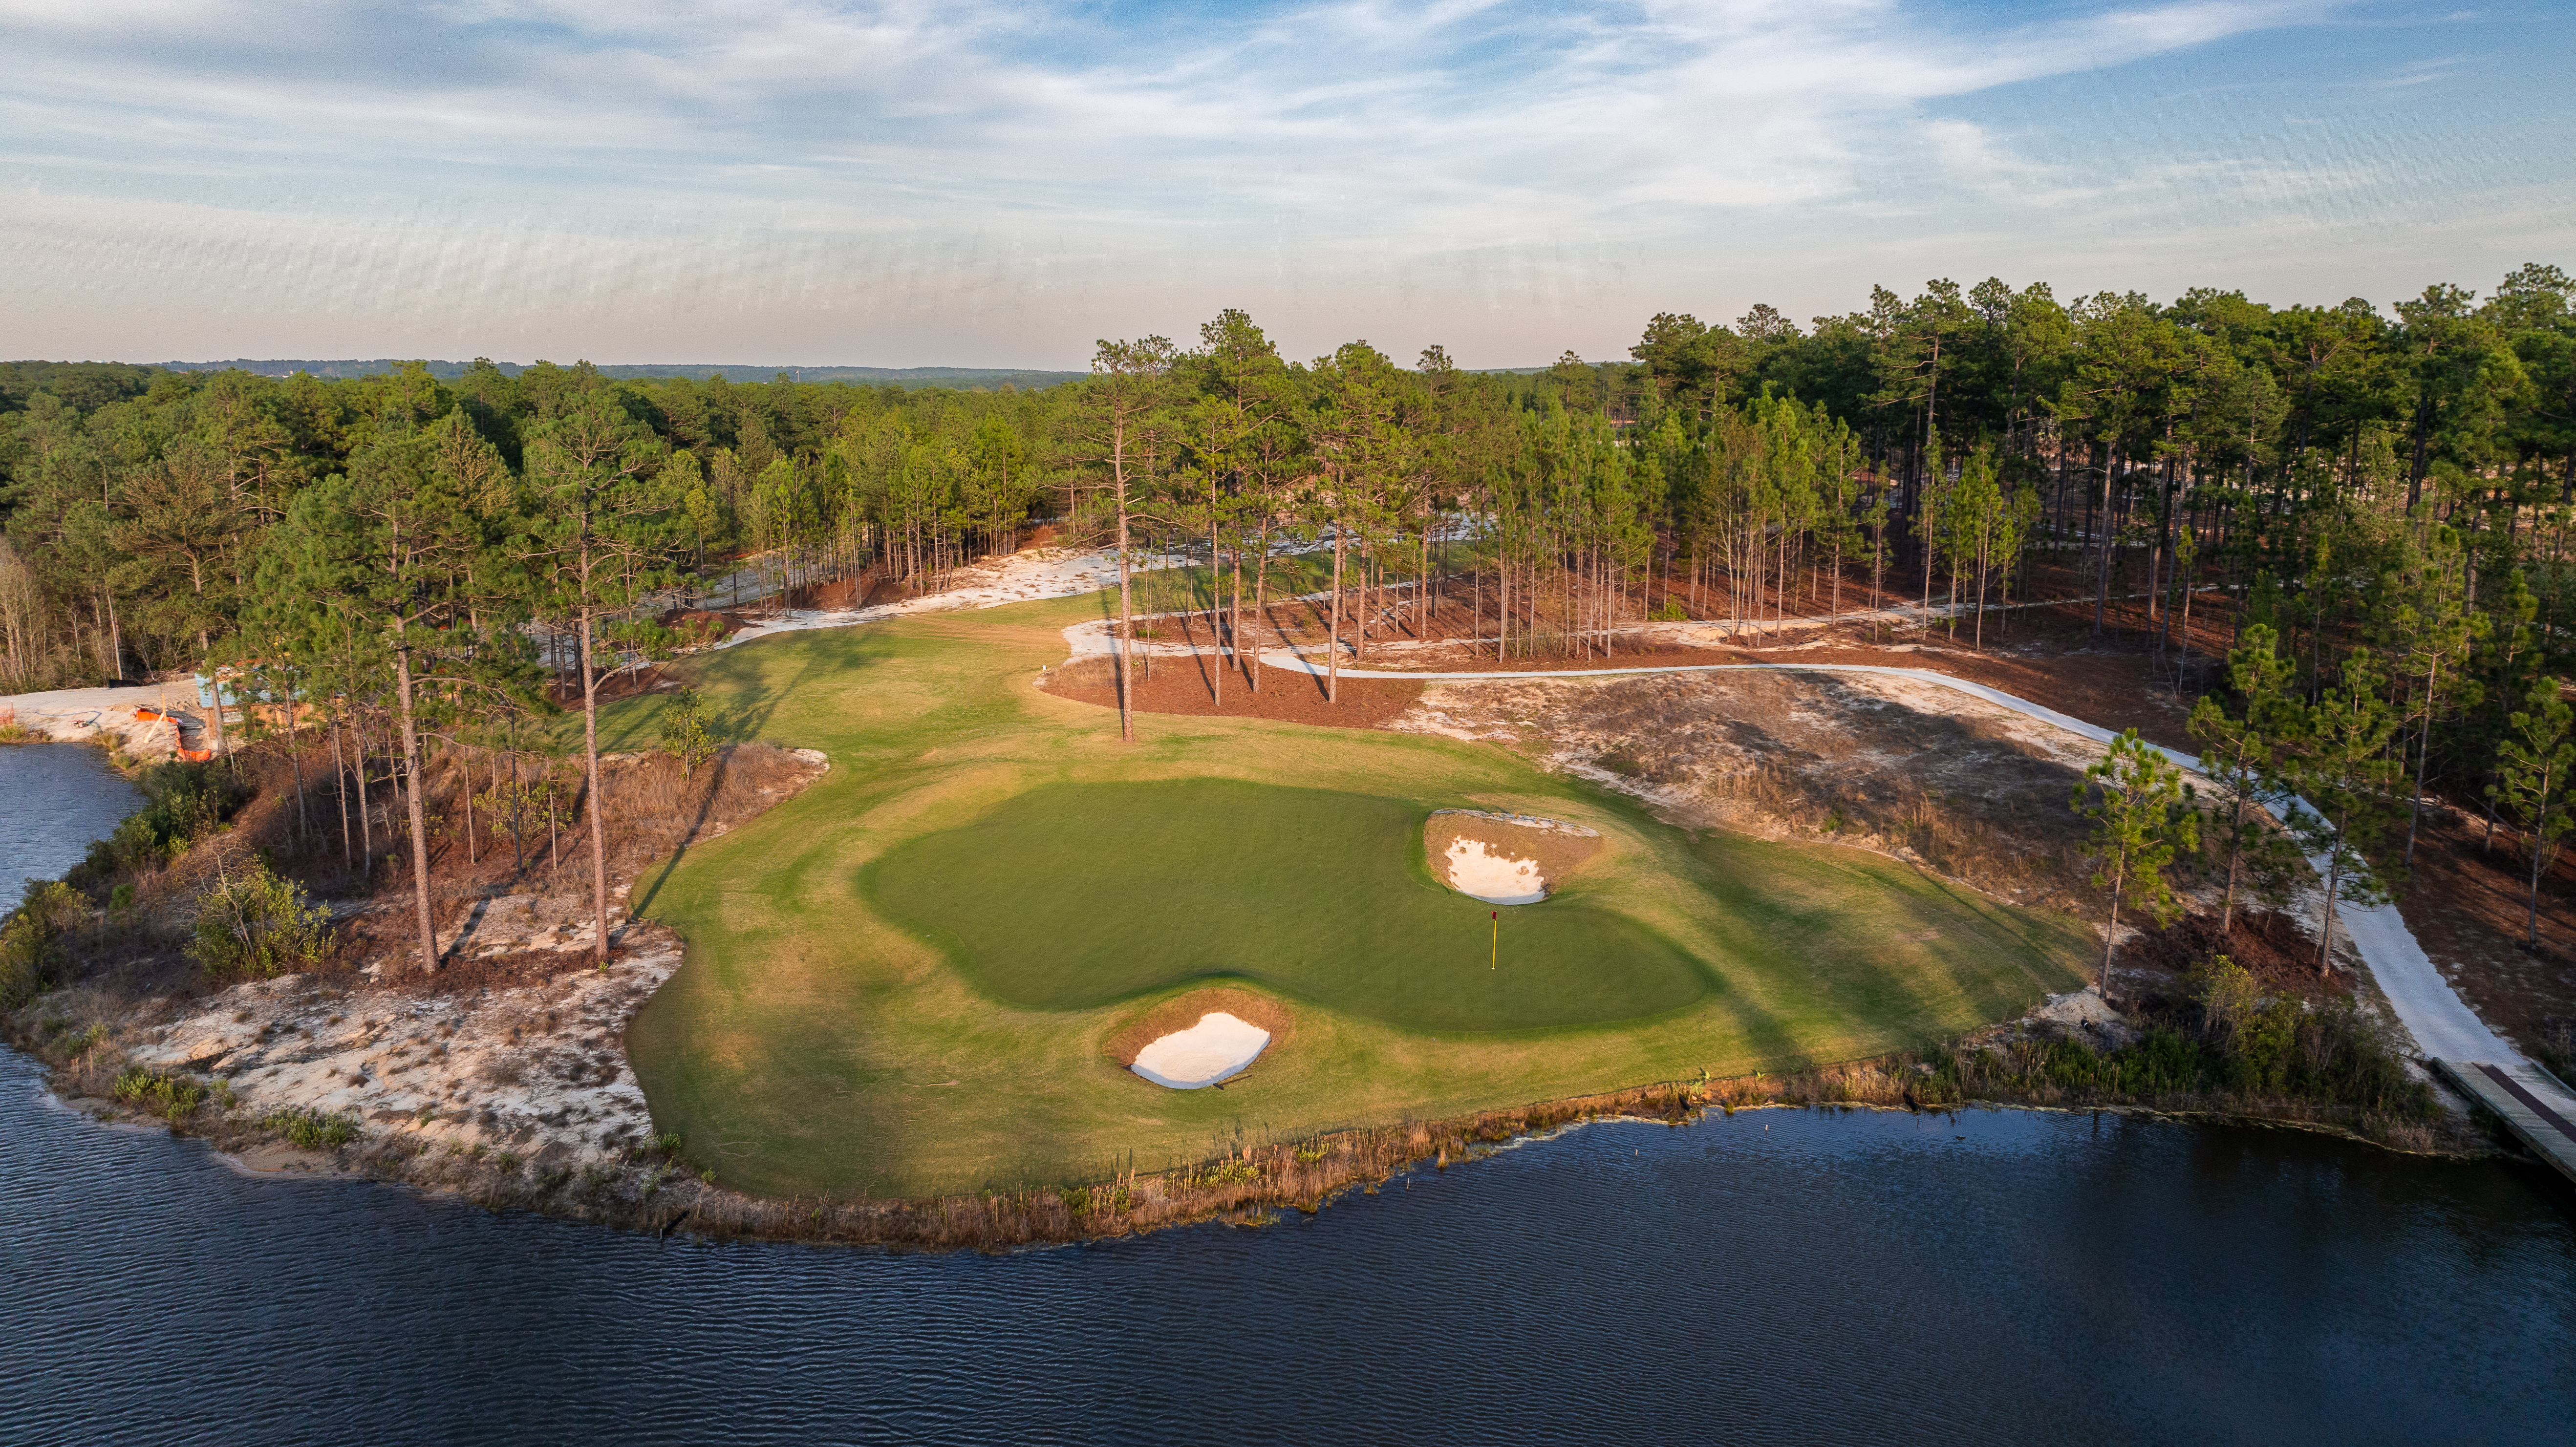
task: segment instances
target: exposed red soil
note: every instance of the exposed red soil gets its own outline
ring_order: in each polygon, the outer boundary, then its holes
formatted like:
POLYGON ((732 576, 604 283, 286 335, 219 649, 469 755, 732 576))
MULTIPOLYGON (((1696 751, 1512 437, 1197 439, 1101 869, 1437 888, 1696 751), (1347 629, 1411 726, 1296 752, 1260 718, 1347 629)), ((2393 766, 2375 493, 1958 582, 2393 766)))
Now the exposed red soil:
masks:
MULTIPOLYGON (((2131 993, 2181 995, 2189 970, 2222 953, 2254 976, 2265 992, 2312 999, 2350 993, 2355 979, 2340 965, 2332 975, 2321 978, 2316 968, 2317 942, 2300 921, 2276 911, 2249 911, 2239 908, 2232 933, 2222 937, 2216 913, 2186 915, 2167 928, 2149 926, 2123 944, 2115 956, 2118 989, 2131 993)), ((2343 955, 2342 934, 2338 932, 2338 958, 2343 955)))
POLYGON ((694 628, 705 632, 714 638, 721 639, 752 625, 748 619, 736 612, 693 608, 673 608, 666 611, 656 620, 660 626, 675 630, 694 628))
MULTIPOLYGON (((2218 681, 2217 665, 2233 636, 2232 603, 2211 593, 2199 596, 2191 607, 2189 673, 2177 694, 2179 621, 2150 618, 2142 599, 2124 600, 2106 611, 2104 632, 2095 635, 2090 600, 1988 612, 1983 648, 1975 644, 1972 616, 1925 631, 1860 623, 1796 626, 1724 647, 1685 647, 1630 635, 1613 638, 1611 651, 1578 656, 1492 656, 1494 595, 1452 580, 1444 583, 1427 624, 1410 593, 1390 594, 1397 606, 1383 610, 1375 642, 1418 645, 1396 649, 1372 647, 1366 659, 1346 658, 1348 667, 1414 671, 1533 671, 1755 663, 1869 664, 1928 669, 1980 682, 2113 729, 2135 727, 2152 742, 2190 749, 2185 723, 2197 692, 2218 681), (2172 632, 2159 656, 2155 634, 2172 632)), ((1320 649, 1327 632, 1321 599, 1280 601, 1245 621, 1246 643, 1320 649)), ((1722 587, 1664 597, 1702 621, 1724 621, 1731 607, 1722 587)), ((1205 613, 1161 620, 1161 632, 1202 644, 1209 642, 1205 613)), ((1865 572, 1847 579, 1840 597, 1844 612, 1865 609, 1869 601, 1865 572)), ((1826 612, 1832 596, 1824 588, 1792 602, 1791 611, 1826 612)), ((2033 591, 2069 595, 2083 586, 2073 578, 2042 577, 2033 591)), ((1889 606, 1905 606, 1910 599, 1891 591, 1880 595, 1889 606)))
POLYGON ((785 603, 789 608, 819 610, 847 610, 859 606, 868 589, 880 581, 871 575, 859 578, 846 578, 825 582, 799 585, 785 593, 785 603))
MULTIPOLYGON (((587 949, 559 951, 533 950, 486 957, 450 955, 434 975, 413 968, 387 969, 382 974, 378 986, 418 996, 465 995, 487 988, 494 990, 515 989, 564 975, 597 969, 597 961, 587 949)), ((639 942, 625 926, 612 934, 612 947, 621 958, 639 942)), ((377 948, 401 949, 411 944, 414 936, 373 942, 377 948)), ((400 922, 405 930, 416 929, 407 913, 400 922)), ((649 923, 635 929, 654 928, 649 923)))
POLYGON ((2398 901, 2401 913, 2429 955, 2488 1025, 2529 1050, 2550 1029, 2576 1022, 2576 958, 2571 958, 2571 942, 2576 942, 2576 854, 2563 854, 2543 880, 2540 898, 2540 951, 2527 951, 2528 861, 2515 834, 2499 829, 2491 851, 2484 847, 2484 819, 2433 816, 2428 810, 2409 885, 2398 901))
MULTIPOLYGON (((1223 683, 1221 704, 1212 678, 1217 659, 1205 655, 1197 658, 1156 658, 1149 678, 1139 665, 1132 700, 1139 713, 1261 718, 1323 726, 1361 728, 1381 726, 1398 717, 1420 697, 1424 685, 1411 681, 1368 681, 1344 678, 1338 704, 1327 700, 1323 680, 1277 668, 1263 669, 1260 691, 1252 691, 1242 673, 1229 673, 1223 683)), ((1058 695, 1114 710, 1117 706, 1114 665, 1107 659, 1089 659, 1050 672, 1043 686, 1058 695)))

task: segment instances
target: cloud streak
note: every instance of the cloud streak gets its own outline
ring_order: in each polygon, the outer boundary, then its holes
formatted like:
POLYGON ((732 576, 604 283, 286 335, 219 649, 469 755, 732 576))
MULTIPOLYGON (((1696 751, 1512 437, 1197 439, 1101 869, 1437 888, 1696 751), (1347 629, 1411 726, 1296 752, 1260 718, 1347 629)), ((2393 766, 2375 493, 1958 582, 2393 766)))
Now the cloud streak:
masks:
MULTIPOLYGON (((422 274, 515 273, 538 298, 589 243, 597 266, 741 291, 724 265, 865 278, 870 287, 1006 273, 1124 294, 1137 284, 1248 268, 1299 278, 1544 265, 1615 235, 1626 245, 1684 247, 1771 222, 1791 231, 1967 201, 2039 215, 2287 174, 2310 193, 2367 179, 2352 168, 2283 165, 2258 154, 2192 156, 2107 177, 2022 153, 2016 131, 1948 113, 1959 99, 2118 67, 2316 20, 2340 8, 2307 0, 2190 0, 2053 11, 2043 20, 1881 0, 1446 0, 1406 7, 1346 0, 1265 5, 778 0, 456 0, 426 4, 305 0, 0 0, 0 227, 77 281, 83 254, 176 255, 181 270, 264 248, 363 273, 372 254, 400 288, 422 274)), ((2447 61, 2402 77, 2437 84, 2447 61)))
POLYGON ((791 209, 821 195, 862 193, 895 210, 1015 212, 1032 205, 1112 223, 1123 214, 1191 228, 1272 228, 1291 215, 1313 218, 1320 234, 1416 248, 1566 236, 1635 206, 1750 208, 1798 204, 1847 192, 1892 160, 1881 123, 1919 102, 2133 59, 2284 21, 2295 9, 2255 4, 2171 4, 1978 34, 1932 26, 1888 0, 1773 0, 1583 7, 1462 0, 1410 10, 1351 3, 1238 12, 1187 7, 1117 16, 1066 6, 593 3, 519 5, 13 5, 0 10, 0 31, 17 55, 6 97, 18 163, 42 173, 72 155, 111 174, 167 171, 174 156, 206 172, 325 194, 387 167, 423 170, 431 193, 503 203, 529 175, 559 174, 569 199, 675 186, 791 209))

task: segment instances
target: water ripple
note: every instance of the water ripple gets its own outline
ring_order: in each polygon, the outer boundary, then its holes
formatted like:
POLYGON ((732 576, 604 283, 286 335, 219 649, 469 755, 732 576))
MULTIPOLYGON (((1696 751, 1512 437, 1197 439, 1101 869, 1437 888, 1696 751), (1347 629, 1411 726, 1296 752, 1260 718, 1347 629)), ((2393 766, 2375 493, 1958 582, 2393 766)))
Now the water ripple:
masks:
POLYGON ((1010 1258, 880 1257, 791 1246, 655 1241, 358 1182, 253 1180, 223 1170, 199 1143, 99 1127, 42 1103, 31 1063, 0 1056, 0 1338, 9 1343, 0 1441, 145 1443, 672 1442, 1290 1440, 1403 1442, 1884 1439, 2547 1439, 2576 1414, 2576 1385, 2543 1364, 2576 1360, 2576 1211, 2546 1180, 2508 1168, 2426 1164, 2297 1136, 2070 1116, 1972 1112, 1955 1120, 1767 1111, 1688 1127, 1608 1123, 1260 1230, 1207 1229, 1010 1258))

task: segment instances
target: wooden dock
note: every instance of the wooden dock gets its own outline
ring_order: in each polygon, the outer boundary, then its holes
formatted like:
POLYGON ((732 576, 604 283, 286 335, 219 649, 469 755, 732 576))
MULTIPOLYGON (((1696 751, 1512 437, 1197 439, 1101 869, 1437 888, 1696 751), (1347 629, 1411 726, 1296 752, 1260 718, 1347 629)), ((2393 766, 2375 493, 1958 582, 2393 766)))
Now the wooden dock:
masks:
POLYGON ((2525 1062, 2506 1065, 2483 1062, 2436 1060, 2434 1065, 2458 1088, 2499 1117, 2518 1138, 2567 1177, 2576 1182, 2576 1097, 2546 1072, 2525 1062))

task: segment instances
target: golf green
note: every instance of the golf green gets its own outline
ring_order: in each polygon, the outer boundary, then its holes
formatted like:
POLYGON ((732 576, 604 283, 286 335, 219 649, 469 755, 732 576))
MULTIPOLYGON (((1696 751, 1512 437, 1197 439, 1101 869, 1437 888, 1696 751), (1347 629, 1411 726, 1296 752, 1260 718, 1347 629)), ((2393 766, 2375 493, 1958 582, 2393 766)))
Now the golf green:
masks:
POLYGON ((1585 899, 1581 882, 1545 902, 1500 910, 1499 939, 1490 907, 1435 883, 1422 856, 1420 805, 1361 793, 1201 778, 1043 786, 1008 800, 974 823, 909 840, 866 868, 862 885, 874 905, 944 949, 973 985, 1009 1005, 1042 1010, 1088 1009, 1200 977, 1238 977, 1397 1027, 1436 1031, 1494 1031, 1632 1020, 1687 1006, 1715 985, 1703 968, 1638 922, 1585 899))

